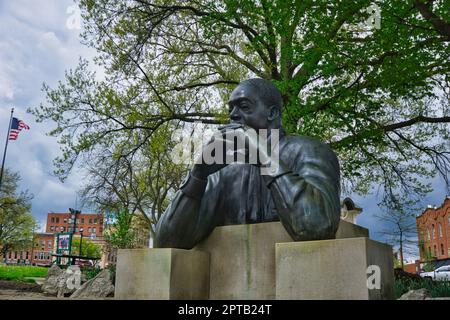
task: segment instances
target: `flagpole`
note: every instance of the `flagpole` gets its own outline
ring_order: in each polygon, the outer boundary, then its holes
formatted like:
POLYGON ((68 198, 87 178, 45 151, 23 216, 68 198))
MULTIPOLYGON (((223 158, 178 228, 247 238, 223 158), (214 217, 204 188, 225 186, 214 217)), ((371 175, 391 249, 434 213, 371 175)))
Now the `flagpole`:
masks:
POLYGON ((1 190, 2 182, 4 167, 5 160, 6 156, 7 148, 9 140, 9 135, 12 121, 14 109, 15 108, 11 108, 11 114, 8 129, 6 137, 6 141, 5 146, 2 163, 0 174, 0 192, 1 190))

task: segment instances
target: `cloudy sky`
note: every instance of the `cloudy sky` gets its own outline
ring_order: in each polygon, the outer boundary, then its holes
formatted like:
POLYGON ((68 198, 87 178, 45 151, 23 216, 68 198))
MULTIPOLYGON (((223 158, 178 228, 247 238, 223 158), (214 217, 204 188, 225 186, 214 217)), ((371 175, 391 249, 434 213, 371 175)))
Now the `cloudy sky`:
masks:
MULTIPOLYGON (((73 1, 69 0, 44 0, 34 1, 16 0, 12 1, 0 0, 0 147, 3 152, 11 107, 15 108, 14 115, 31 126, 31 130, 21 132, 18 139, 9 143, 5 166, 19 172, 22 178, 20 185, 21 189, 27 189, 35 195, 32 204, 32 213, 44 227, 47 212, 67 212, 68 208, 76 206, 76 192, 82 184, 79 178, 74 172, 63 184, 53 174, 52 160, 59 154, 59 148, 55 138, 46 136, 50 123, 40 124, 36 123, 33 116, 25 111, 29 107, 37 107, 45 98, 41 90, 43 82, 53 87, 64 78, 64 71, 76 66, 80 56, 91 60, 96 55, 94 51, 80 44, 79 34, 80 30, 77 26, 77 18, 73 1)), ((378 240, 383 240, 377 232, 382 228, 375 215, 379 210, 376 205, 377 201, 376 195, 365 197, 352 197, 364 210, 357 223, 370 229, 371 237, 378 240)), ((435 191, 422 201, 424 208, 429 204, 440 206, 447 194, 442 179, 436 178, 433 182, 435 191)), ((80 208, 85 211, 89 208, 80 208)))

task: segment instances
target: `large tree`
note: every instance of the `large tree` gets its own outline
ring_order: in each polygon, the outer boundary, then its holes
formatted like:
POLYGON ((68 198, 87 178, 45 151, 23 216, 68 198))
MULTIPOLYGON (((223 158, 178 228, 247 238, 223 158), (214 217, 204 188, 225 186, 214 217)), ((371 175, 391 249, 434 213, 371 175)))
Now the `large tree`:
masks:
POLYGON ((396 199, 383 206, 383 212, 377 215, 378 218, 383 224, 382 230, 379 232, 389 244, 398 249, 399 254, 400 266, 403 270, 404 266, 404 260, 405 253, 410 255, 417 256, 417 251, 418 243, 417 238, 416 213, 420 211, 420 207, 417 207, 417 202, 408 198, 404 201, 400 201, 400 197, 396 197, 396 199))
MULTIPOLYGON (((94 206, 101 212, 117 212, 125 208, 132 214, 139 214, 146 222, 154 239, 156 223, 168 205, 170 196, 177 190, 186 171, 186 166, 172 162, 170 151, 176 142, 170 140, 170 133, 166 125, 166 129, 161 129, 153 135, 151 141, 142 145, 140 149, 132 158, 121 156, 121 152, 113 152, 107 148, 103 148, 89 156, 84 163, 87 172, 84 186, 81 192, 82 200, 94 206)), ((116 148, 128 148, 127 142, 125 143, 116 148)))
POLYGON ((30 212, 32 195, 25 191, 19 192, 17 189, 20 178, 19 174, 6 169, 5 168, 2 184, 0 191, 0 255, 6 258, 6 253, 11 250, 28 248, 32 242, 33 236, 33 231, 36 227, 36 223, 30 212))
POLYGON ((448 182, 450 158, 449 147, 449 80, 450 62, 447 30, 450 17, 446 1, 347 1, 187 0, 183 1, 159 0, 81 0, 84 25, 83 42, 99 51, 96 63, 105 70, 105 80, 96 80, 86 61, 81 60, 77 68, 67 73, 66 80, 53 89, 45 85, 48 101, 32 111, 40 121, 51 119, 59 126, 49 134, 60 137, 63 153, 56 163, 59 175, 65 178, 79 156, 108 145, 122 157, 130 158, 166 124, 175 127, 201 120, 208 125, 226 122, 225 100, 232 88, 242 79, 255 76, 272 80, 282 92, 285 104, 283 121, 288 133, 315 136, 329 143, 340 157, 345 190, 366 193, 374 186, 381 186, 388 202, 394 198, 398 189, 423 195, 430 188, 420 182, 438 173, 448 182), (374 14, 380 13, 381 25, 364 23, 374 14), (127 148, 116 147, 125 141, 129 144, 127 148))

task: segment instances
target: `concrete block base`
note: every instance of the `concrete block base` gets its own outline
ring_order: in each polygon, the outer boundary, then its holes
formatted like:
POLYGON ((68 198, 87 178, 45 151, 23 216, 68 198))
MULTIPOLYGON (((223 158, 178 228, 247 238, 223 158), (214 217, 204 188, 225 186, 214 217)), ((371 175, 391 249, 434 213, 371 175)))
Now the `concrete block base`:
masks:
MULTIPOLYGON (((195 247, 194 249, 210 253, 210 299, 225 299, 229 300, 240 299, 262 300, 267 299, 275 299, 275 243, 287 242, 292 243, 292 239, 286 231, 281 222, 264 223, 240 225, 233 225, 216 227, 209 237, 195 247)), ((368 237, 368 229, 341 220, 336 236, 337 238, 368 237)))
POLYGON ((276 299, 356 299, 360 300, 385 299, 394 299, 394 280, 392 250, 391 246, 374 241, 367 238, 351 238, 344 239, 283 243, 276 244, 276 299))
POLYGON ((151 299, 155 300, 180 299, 186 300, 193 299, 209 299, 209 254, 201 251, 160 248, 156 249, 119 249, 116 270, 115 299, 151 299))

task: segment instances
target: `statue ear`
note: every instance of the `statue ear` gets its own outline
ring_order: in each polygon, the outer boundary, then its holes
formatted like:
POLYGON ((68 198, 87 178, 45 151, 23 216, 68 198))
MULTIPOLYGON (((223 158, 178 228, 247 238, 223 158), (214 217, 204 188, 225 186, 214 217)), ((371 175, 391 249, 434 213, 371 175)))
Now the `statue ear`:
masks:
POLYGON ((272 121, 280 117, 280 115, 279 108, 274 105, 273 105, 269 107, 269 111, 268 120, 271 121, 272 121))

